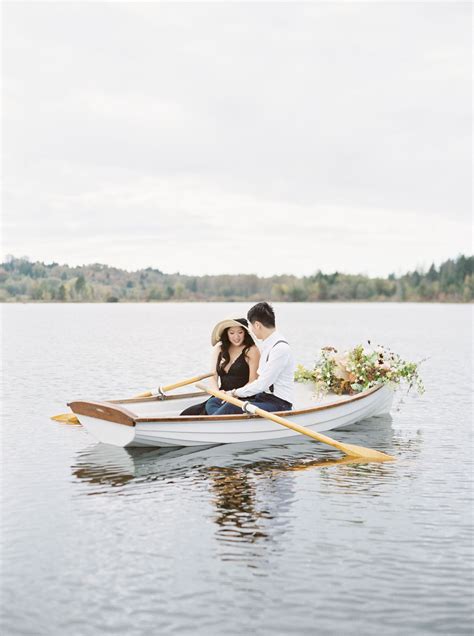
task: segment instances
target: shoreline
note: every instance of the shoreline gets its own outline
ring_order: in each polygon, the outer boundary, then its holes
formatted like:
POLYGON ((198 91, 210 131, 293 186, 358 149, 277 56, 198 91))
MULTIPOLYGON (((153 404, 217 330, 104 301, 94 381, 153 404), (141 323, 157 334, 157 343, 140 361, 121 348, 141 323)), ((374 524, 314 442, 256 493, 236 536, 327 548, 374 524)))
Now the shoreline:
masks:
MULTIPOLYGON (((249 299, 237 299, 233 300, 225 299, 217 299, 147 300, 143 300, 133 301, 129 300, 107 301, 95 301, 89 300, 83 301, 77 300, 71 301, 33 300, 0 300, 0 305, 16 305, 21 304, 26 305, 115 305, 119 304, 124 305, 151 305, 155 304, 164 305, 177 304, 175 305, 192 304, 206 304, 219 303, 224 304, 255 303, 261 301, 261 298, 253 298, 249 299)), ((294 305, 310 305, 319 304, 324 305, 345 304, 358 305, 363 304, 404 305, 474 305, 474 300, 416 300, 350 299, 330 299, 332 300, 284 301, 276 301, 270 300, 271 304, 279 305, 283 304, 294 305)))

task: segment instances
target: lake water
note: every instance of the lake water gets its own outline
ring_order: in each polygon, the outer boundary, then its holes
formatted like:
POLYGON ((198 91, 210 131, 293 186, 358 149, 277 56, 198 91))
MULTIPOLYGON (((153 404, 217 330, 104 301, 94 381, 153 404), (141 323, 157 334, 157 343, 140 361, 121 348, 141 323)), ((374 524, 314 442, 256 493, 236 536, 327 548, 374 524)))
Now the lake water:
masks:
POLYGON ((339 440, 376 448, 396 456, 396 462, 380 464, 334 463, 341 453, 303 438, 300 443, 255 447, 236 445, 189 451, 125 450, 98 444, 80 427, 51 422, 49 415, 64 412, 70 399, 125 397, 208 369, 210 327, 223 317, 245 315, 248 304, 205 304, 3 305, 2 525, 1 574, 2 635, 195 634, 396 634, 471 634, 473 595, 471 333, 471 307, 456 305, 372 304, 275 304, 280 329, 290 341, 298 361, 310 365, 319 347, 330 344, 343 348, 367 341, 385 344, 409 359, 425 359, 422 374, 428 391, 421 397, 397 395, 392 415, 365 421, 356 431, 331 433, 339 440))

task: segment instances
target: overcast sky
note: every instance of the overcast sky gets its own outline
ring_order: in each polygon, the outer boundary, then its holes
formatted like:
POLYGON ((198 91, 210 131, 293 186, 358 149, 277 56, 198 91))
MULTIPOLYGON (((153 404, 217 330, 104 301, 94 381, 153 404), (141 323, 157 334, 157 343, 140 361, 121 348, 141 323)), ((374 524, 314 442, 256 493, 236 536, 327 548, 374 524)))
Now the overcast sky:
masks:
POLYGON ((76 265, 99 262, 132 270, 149 266, 168 272, 205 273, 310 274, 317 270, 383 275, 408 270, 471 251, 471 6, 469 2, 183 3, 12 2, 3 4, 3 150, 4 172, 2 253, 76 265))

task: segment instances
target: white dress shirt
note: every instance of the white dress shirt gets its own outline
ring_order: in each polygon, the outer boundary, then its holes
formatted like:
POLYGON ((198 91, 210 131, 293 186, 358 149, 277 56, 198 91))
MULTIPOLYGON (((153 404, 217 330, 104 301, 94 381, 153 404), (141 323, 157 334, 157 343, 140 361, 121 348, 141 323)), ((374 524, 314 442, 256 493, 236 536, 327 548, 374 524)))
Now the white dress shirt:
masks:
POLYGON ((289 346, 286 342, 281 342, 275 345, 279 340, 287 340, 279 331, 274 331, 269 337, 265 339, 260 347, 260 361, 258 369, 258 376, 256 380, 242 387, 235 390, 235 395, 242 398, 254 395, 261 392, 271 393, 270 386, 273 385, 273 394, 278 397, 288 402, 293 403, 293 387, 295 366, 295 362, 289 346))

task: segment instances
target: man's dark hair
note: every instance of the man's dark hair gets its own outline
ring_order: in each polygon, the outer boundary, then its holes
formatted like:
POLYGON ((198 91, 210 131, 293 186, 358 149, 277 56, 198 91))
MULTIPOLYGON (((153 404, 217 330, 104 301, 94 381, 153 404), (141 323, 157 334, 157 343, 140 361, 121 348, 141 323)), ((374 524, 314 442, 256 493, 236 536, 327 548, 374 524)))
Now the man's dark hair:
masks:
POLYGON ((275 328, 275 314, 273 309, 269 303, 265 302, 260 302, 255 305, 248 311, 247 318, 250 323, 259 322, 264 326, 268 328, 275 328))

